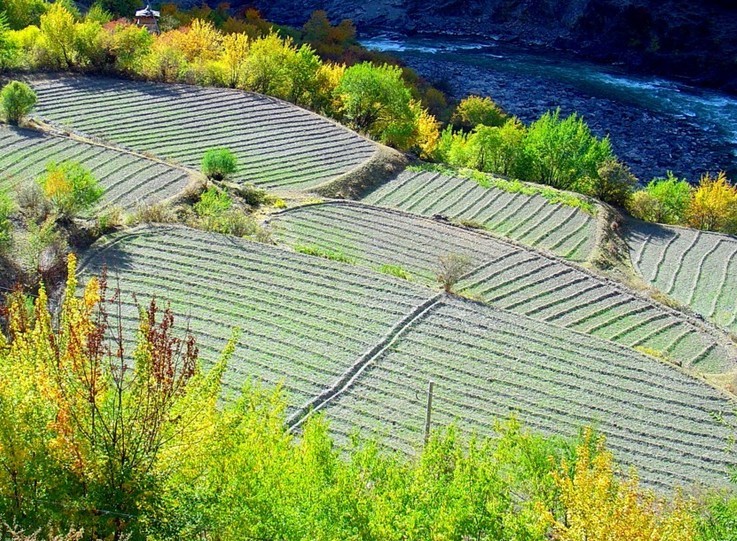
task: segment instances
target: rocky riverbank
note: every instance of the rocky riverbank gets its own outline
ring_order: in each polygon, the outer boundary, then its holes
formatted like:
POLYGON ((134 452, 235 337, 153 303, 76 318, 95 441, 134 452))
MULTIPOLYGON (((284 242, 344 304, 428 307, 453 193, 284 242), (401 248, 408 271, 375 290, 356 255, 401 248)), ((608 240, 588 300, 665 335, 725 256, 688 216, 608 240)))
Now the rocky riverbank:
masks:
POLYGON ((459 98, 469 94, 489 95, 506 110, 529 124, 549 109, 560 107, 563 114, 577 112, 583 116, 596 134, 602 136, 609 134, 616 154, 627 163, 641 180, 646 181, 656 176, 663 176, 668 169, 695 182, 703 172, 725 169, 735 173, 735 156, 723 135, 714 132, 714 127, 686 114, 674 115, 661 113, 618 101, 588 94, 573 86, 546 76, 543 72, 538 76, 513 72, 435 58, 431 55, 408 52, 394 52, 407 64, 429 80, 448 88, 454 96, 459 98))

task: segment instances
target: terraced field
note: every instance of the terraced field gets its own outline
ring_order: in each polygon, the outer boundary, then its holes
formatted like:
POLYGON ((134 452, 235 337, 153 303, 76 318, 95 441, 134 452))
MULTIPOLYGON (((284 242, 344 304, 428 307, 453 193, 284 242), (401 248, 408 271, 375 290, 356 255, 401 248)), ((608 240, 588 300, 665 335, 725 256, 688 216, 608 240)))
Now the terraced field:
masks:
POLYGON ((429 379, 436 382, 432 416, 435 427, 455 422, 466 432, 491 433, 494 421, 514 413, 530 427, 549 433, 575 434, 583 424, 593 423, 607 436, 609 445, 622 462, 637 465, 643 480, 650 485, 703 483, 726 484, 725 469, 736 460, 724 450, 728 431, 712 417, 717 411, 731 420, 730 405, 716 390, 668 365, 608 342, 468 301, 446 298, 430 308, 373 360, 355 382, 323 407, 340 442, 358 429, 363 434, 375 433, 397 449, 412 452, 420 446, 424 415, 424 395, 429 379))
POLYGON ((38 94, 37 115, 54 123, 140 151, 175 160, 190 167, 198 168, 204 152, 212 147, 227 147, 237 155, 240 168, 235 180, 253 183, 267 188, 300 190, 313 188, 336 178, 363 164, 373 156, 377 148, 373 143, 322 117, 277 99, 235 90, 138 82, 88 77, 77 77, 40 81, 33 84, 38 94))
POLYGON ((398 209, 426 216, 441 215, 453 220, 466 220, 476 222, 490 230, 530 246, 544 249, 571 260, 580 262, 588 259, 596 244, 596 218, 579 209, 559 204, 552 204, 542 196, 508 192, 495 188, 484 188, 474 181, 428 172, 406 171, 364 198, 364 202, 398 209))
POLYGON ((737 237, 690 229, 638 222, 633 220, 628 225, 626 232, 633 264, 645 281, 682 304, 687 305, 697 313, 730 331, 737 332, 737 237))
POLYGON ((132 208, 138 204, 163 200, 181 193, 189 182, 189 174, 183 169, 97 145, 85 143, 61 136, 45 135, 37 131, 1 126, 0 131, 0 186, 12 186, 32 181, 44 171, 47 163, 74 160, 89 169, 105 189, 103 204, 118 205, 124 208, 132 208))
POLYGON ((288 245, 315 245, 327 251, 337 251, 358 264, 373 269, 379 269, 384 265, 399 266, 410 273, 412 279, 434 285, 439 256, 451 253, 464 254, 472 260, 475 268, 456 286, 458 291, 483 301, 540 321, 562 326, 655 354, 663 355, 684 367, 706 373, 723 373, 737 368, 737 352, 725 339, 691 322, 681 314, 632 293, 626 289, 535 251, 522 249, 484 234, 403 212, 358 203, 338 201, 293 208, 273 216, 271 222, 278 238, 288 245))
POLYGON ((434 284, 440 256, 455 253, 467 256, 475 267, 490 259, 517 250, 513 246, 462 228, 388 209, 350 202, 335 202, 297 207, 272 216, 270 223, 280 241, 290 245, 313 245, 327 251, 338 251, 350 259, 368 268, 379 269, 384 265, 397 266, 405 270, 415 279, 434 284))
POLYGON ((724 338, 719 338, 699 325, 688 321, 683 315, 631 293, 624 288, 553 259, 531 252, 520 250, 497 258, 468 275, 458 286, 460 290, 486 302, 540 321, 565 327, 654 354, 663 355, 682 366, 703 373, 724 373, 737 369, 736 349, 724 338))
POLYGON ((433 295, 431 291, 350 266, 301 255, 269 246, 177 226, 159 226, 134 229, 92 249, 86 256, 80 271, 85 276, 99 274, 104 265, 108 266, 111 283, 120 280, 126 328, 134 337, 138 318, 133 293, 144 303, 154 295, 161 300, 169 300, 182 326, 186 315, 206 360, 216 359, 236 326, 244 331, 226 379, 229 389, 239 391, 246 378, 256 378, 270 385, 283 382, 293 407, 304 403, 346 372, 355 360, 383 337, 394 325, 433 295))

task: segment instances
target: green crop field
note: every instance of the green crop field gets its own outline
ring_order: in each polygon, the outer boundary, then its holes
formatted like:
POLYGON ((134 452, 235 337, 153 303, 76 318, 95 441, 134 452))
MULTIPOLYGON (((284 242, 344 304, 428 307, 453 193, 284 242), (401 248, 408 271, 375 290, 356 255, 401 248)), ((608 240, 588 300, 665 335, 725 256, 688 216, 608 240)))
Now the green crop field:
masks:
POLYGON ((384 265, 405 269, 412 278, 433 285, 440 256, 454 253, 468 256, 473 268, 455 288, 462 293, 522 315, 603 338, 653 354, 666 356, 669 360, 699 372, 722 373, 736 369, 737 357, 734 346, 677 312, 639 296, 622 287, 573 266, 531 250, 525 250, 482 233, 395 210, 348 202, 332 202, 293 208, 273 216, 270 222, 279 240, 290 245, 309 245, 341 254, 356 264, 380 271, 384 265))
POLYGON ((92 172, 105 190, 103 204, 118 205, 124 208, 131 208, 140 203, 148 203, 166 199, 182 192, 189 182, 189 174, 183 169, 102 146, 81 142, 68 137, 43 134, 36 131, 2 126, 0 133, 0 186, 11 187, 32 181, 45 170, 46 165, 50 162, 58 163, 67 160, 77 161, 92 172))
POLYGON ((489 434, 496 420, 515 415, 531 427, 549 433, 574 435, 583 424, 592 423, 607 437, 608 444, 623 463, 636 465, 644 482, 651 485, 706 483, 725 485, 727 467, 736 460, 725 448, 729 430, 713 418, 716 413, 731 421, 733 404, 706 384, 670 366, 611 343, 473 302, 445 297, 405 328, 393 343, 374 358, 354 383, 322 405, 335 434, 344 443, 351 433, 374 434, 396 448, 412 453, 420 447, 425 414, 425 396, 428 380, 434 380, 433 419, 435 427, 455 423, 466 433, 489 434))
POLYGON ((630 249, 633 265, 647 283, 708 319, 730 331, 737 332, 737 238, 733 236, 675 227, 631 221, 627 229, 627 239, 630 249))
POLYGON ((193 168, 198 168, 204 152, 212 147, 227 147, 236 154, 240 165, 235 180, 277 189, 309 189, 334 179, 358 167, 373 156, 377 147, 369 141, 329 120, 278 99, 236 90, 126 81, 93 77, 51 79, 35 82, 34 87, 38 95, 37 116, 88 135, 105 139, 135 150, 174 160, 193 168))
POLYGON ((508 192, 494 187, 483 187, 473 180, 446 176, 439 173, 406 171, 364 198, 364 202, 398 209, 427 216, 440 215, 452 220, 475 222, 492 231, 527 245, 547 250, 573 261, 584 261, 588 259, 596 243, 596 218, 579 208, 558 204, 553 204, 542 196, 508 192))
POLYGON ((80 272, 85 278, 107 267, 111 283, 121 287, 125 328, 132 333, 137 327, 136 302, 156 294, 160 303, 169 300, 182 326, 188 323, 207 359, 216 358, 235 326, 244 330, 226 377, 226 388, 236 392, 247 379, 285 387, 290 402, 290 425, 297 426, 313 408, 325 408, 337 434, 342 437, 359 428, 375 430, 391 445, 408 451, 421 442, 422 391, 430 378, 437 382, 435 421, 440 426, 456 420, 464 430, 488 434, 495 420, 515 412, 533 428, 570 435, 584 423, 594 423, 608 438, 619 459, 637 466, 648 484, 701 481, 723 484, 730 458, 725 450, 727 431, 712 415, 729 415, 734 404, 712 388, 676 368, 613 343, 479 303, 437 294, 434 290, 352 265, 299 254, 293 251, 178 226, 146 226, 103 240, 86 252, 80 272))
POLYGON ((85 276, 99 274, 106 264, 112 285, 120 281, 126 327, 131 334, 137 327, 137 313, 133 295, 145 303, 154 294, 162 301, 169 301, 182 326, 187 320, 207 360, 216 359, 235 327, 244 330, 226 379, 229 389, 237 391, 246 379, 255 378, 269 385, 283 383, 293 406, 301 404, 327 386, 347 370, 355 360, 389 332, 392 326, 433 295, 431 291, 353 267, 306 256, 269 246, 177 226, 140 227, 95 246, 87 254, 80 272, 85 276))
POLYGON ((412 279, 418 279, 424 282, 434 283, 440 257, 449 254, 458 254, 468 257, 470 264, 475 267, 495 257, 514 251, 515 247, 469 230, 390 209, 349 202, 332 202, 293 208, 273 216, 269 222, 277 237, 283 242, 290 245, 315 245, 327 251, 337 251, 361 265, 378 270, 385 266, 399 267, 407 271, 412 279))

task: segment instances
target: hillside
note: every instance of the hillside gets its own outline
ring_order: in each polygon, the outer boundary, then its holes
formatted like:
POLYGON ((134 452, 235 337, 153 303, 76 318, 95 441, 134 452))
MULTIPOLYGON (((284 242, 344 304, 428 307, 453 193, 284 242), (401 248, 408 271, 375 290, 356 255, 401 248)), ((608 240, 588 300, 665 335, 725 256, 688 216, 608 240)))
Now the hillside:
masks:
POLYGON ((379 154, 377 145, 329 120, 274 98, 235 90, 143 83, 101 78, 70 77, 34 82, 39 98, 36 115, 62 127, 110 141, 123 147, 177 161, 188 167, 199 168, 203 153, 212 147, 228 147, 237 155, 240 167, 235 180, 273 189, 313 189, 339 179, 343 175, 372 161, 379 154))
POLYGON ((470 0, 452 1, 444 0, 427 2, 384 0, 364 4, 351 0, 333 0, 329 2, 276 0, 270 2, 256 1, 255 5, 268 17, 278 22, 300 25, 306 21, 312 11, 323 8, 335 20, 349 18, 367 32, 385 32, 443 34, 499 39, 549 49, 560 50, 607 63, 624 63, 630 70, 684 77, 695 83, 718 87, 737 92, 737 79, 734 68, 737 57, 737 9, 734 4, 718 0, 695 3, 672 0, 661 2, 650 0, 567 0, 563 2, 530 0, 470 0))
POLYGON ((138 325, 134 298, 143 299, 157 293, 160 301, 171 301, 175 312, 186 315, 192 331, 202 337, 203 350, 211 360, 223 346, 235 325, 244 331, 226 377, 227 388, 235 392, 250 377, 270 385, 283 384, 288 395, 293 425, 314 408, 327 410, 339 433, 346 434, 357 427, 376 431, 407 450, 419 444, 421 406, 414 395, 431 379, 438 381, 438 424, 444 425, 456 418, 464 429, 488 432, 495 419, 517 412, 531 426, 550 432, 573 435, 580 424, 595 422, 607 436, 621 461, 637 465, 644 479, 652 485, 706 481, 723 485, 725 468, 732 460, 723 449, 727 430, 712 417, 712 412, 729 415, 731 403, 707 385, 663 363, 623 347, 486 306, 441 295, 432 290, 346 264, 298 254, 282 249, 178 227, 147 227, 102 242, 86 255, 82 276, 96 275, 107 265, 110 276, 120 281, 126 328, 132 332, 138 325), (380 375, 375 366, 390 373, 380 375))

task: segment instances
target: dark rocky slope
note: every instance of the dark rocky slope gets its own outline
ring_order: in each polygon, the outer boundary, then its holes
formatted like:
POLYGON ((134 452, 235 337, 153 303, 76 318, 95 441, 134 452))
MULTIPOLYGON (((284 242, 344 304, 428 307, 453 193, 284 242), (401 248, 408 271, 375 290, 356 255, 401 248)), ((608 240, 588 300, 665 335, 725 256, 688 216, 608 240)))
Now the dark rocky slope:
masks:
POLYGON ((559 0, 373 0, 369 2, 356 0, 251 0, 268 19, 300 26, 314 9, 325 9, 332 19, 351 18, 360 30, 479 36, 568 51, 596 61, 621 63, 631 70, 683 78, 697 84, 717 87, 737 94, 737 2, 729 0, 559 0))

